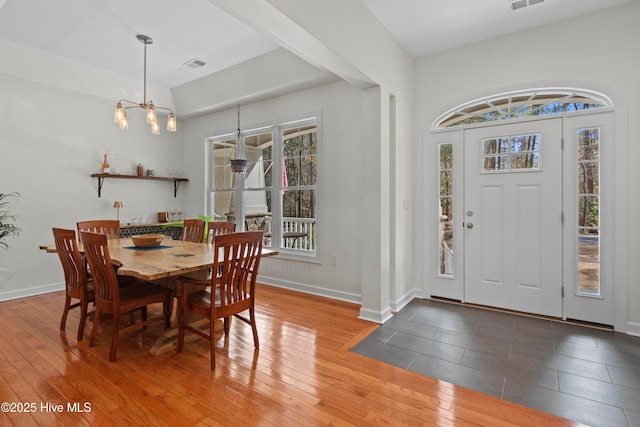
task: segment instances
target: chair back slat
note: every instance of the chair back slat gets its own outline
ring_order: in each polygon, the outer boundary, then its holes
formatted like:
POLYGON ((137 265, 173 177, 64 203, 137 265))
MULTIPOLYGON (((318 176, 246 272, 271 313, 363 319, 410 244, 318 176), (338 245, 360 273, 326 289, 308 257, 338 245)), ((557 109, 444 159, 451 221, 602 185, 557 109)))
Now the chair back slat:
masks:
POLYGON ((213 243, 215 237, 219 235, 227 234, 235 232, 236 224, 232 222, 218 221, 207 222, 208 235, 207 238, 207 243, 213 243))
POLYGON ((204 235, 205 221, 200 219, 185 219, 183 223, 183 231, 181 240, 186 241, 198 243, 202 243, 204 240, 204 235))
POLYGON ((106 306, 115 307, 119 306, 119 291, 118 279, 109 253, 107 236, 105 234, 88 232, 82 231, 81 237, 84 247, 84 251, 93 276, 96 290, 95 293, 96 302, 105 304, 106 306))
POLYGON ((220 271, 220 275, 212 281, 218 283, 220 295, 218 297, 221 310, 233 305, 250 305, 254 292, 261 255, 263 232, 241 232, 221 235, 217 236, 214 241, 216 249, 214 253, 224 253, 223 260, 215 259, 213 271, 220 271))
POLYGON ((57 228, 53 228, 53 234, 55 243, 56 251, 60 259, 62 265, 65 278, 65 283, 68 295, 74 298, 80 298, 83 294, 87 285, 87 277, 82 257, 78 249, 75 230, 70 230, 57 228))
POLYGON ((87 221, 82 221, 77 223, 78 232, 86 231, 94 233, 98 233, 106 235, 108 239, 115 239, 121 237, 120 224, 119 220, 89 220, 87 221))

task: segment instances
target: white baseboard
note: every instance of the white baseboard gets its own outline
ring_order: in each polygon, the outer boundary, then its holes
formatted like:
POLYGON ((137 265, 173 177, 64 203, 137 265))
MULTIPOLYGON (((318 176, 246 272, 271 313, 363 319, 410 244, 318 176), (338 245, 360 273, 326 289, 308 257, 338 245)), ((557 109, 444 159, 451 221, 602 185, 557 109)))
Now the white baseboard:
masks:
POLYGON ((391 307, 392 311, 396 313, 398 312, 414 299, 417 298, 423 299, 423 293, 421 289, 411 289, 404 295, 395 301, 391 301, 391 307))
POLYGON ((357 294, 333 290, 290 281, 263 276, 259 275, 257 282, 269 285, 301 292, 325 297, 359 304, 361 303, 361 296, 357 294))
POLYGON ((630 335, 636 336, 640 336, 640 323, 631 322, 627 322, 627 334, 630 335))
MULTIPOLYGON (((361 304, 361 296, 357 294, 333 290, 325 288, 317 287, 306 284, 274 278, 261 276, 259 274, 258 282, 277 287, 301 292, 344 301, 359 304, 361 304)), ((391 317, 391 310, 387 309, 384 313, 365 310, 361 309, 358 318, 380 324, 387 320, 391 317)))
POLYGON ((358 317, 359 319, 381 324, 385 323, 388 320, 393 317, 390 306, 387 309, 381 312, 380 311, 376 311, 364 309, 361 308, 360 313, 358 317))
MULTIPOLYGON (((361 295, 312 286, 301 283, 274 278, 261 276, 259 274, 258 282, 277 287, 344 301, 354 303, 361 304, 361 295)), ((382 311, 369 310, 361 308, 359 314, 358 318, 364 320, 380 324, 382 324, 388 320, 393 316, 393 312, 397 312, 409 303, 413 298, 422 298, 422 291, 419 289, 412 289, 396 301, 391 303, 391 306, 382 311)))
POLYGON ((65 282, 58 282, 60 283, 55 283, 31 288, 0 292, 0 301, 5 301, 39 295, 54 292, 60 291, 65 289, 65 282))

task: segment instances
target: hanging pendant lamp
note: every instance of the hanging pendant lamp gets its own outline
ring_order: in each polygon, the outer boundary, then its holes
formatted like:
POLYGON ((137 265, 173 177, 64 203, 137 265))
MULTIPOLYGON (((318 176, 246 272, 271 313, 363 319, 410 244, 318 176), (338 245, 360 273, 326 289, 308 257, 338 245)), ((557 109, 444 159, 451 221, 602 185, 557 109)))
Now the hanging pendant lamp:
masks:
POLYGON ((120 129, 128 130, 128 119, 126 111, 128 109, 137 108, 146 110, 146 122, 150 125, 152 134, 159 134, 160 132, 156 111, 157 109, 169 111, 167 122, 167 131, 176 132, 176 118, 171 108, 155 106, 151 100, 147 101, 146 80, 147 58, 147 45, 152 44, 153 40, 149 36, 143 35, 137 35, 137 40, 144 44, 144 83, 143 102, 139 103, 121 98, 117 103, 113 121, 119 125, 120 129))
POLYGON ((231 171, 235 173, 240 173, 244 174, 246 172, 248 164, 248 160, 245 159, 244 146, 241 138, 240 121, 240 105, 238 100, 237 113, 237 121, 238 125, 237 132, 236 159, 231 159, 230 162, 231 171))

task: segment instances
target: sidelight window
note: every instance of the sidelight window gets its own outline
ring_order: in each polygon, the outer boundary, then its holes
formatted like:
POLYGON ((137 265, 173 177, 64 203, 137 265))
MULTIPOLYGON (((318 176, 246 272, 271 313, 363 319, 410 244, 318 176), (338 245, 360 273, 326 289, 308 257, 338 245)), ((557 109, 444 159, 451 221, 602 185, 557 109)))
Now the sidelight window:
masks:
POLYGON ((453 143, 444 143, 439 145, 439 198, 440 202, 439 207, 439 274, 447 276, 453 276, 453 270, 454 231, 453 222, 453 143))
POLYGON ((600 128, 578 129, 578 181, 577 190, 578 208, 577 212, 578 236, 578 287, 577 291, 579 295, 596 296, 601 296, 600 271, 600 148, 600 128))

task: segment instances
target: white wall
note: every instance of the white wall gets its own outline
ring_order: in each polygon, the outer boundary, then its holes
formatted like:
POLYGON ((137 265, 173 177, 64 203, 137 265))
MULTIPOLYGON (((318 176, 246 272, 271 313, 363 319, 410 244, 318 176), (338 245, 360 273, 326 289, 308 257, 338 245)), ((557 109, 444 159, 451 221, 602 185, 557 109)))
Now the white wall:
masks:
MULTIPOLYGON (((358 257, 361 251, 358 233, 359 225, 367 213, 360 210, 362 198, 359 187, 361 170, 366 166, 361 162, 366 145, 363 136, 363 126, 361 114, 362 93, 343 82, 337 82, 261 102, 241 106, 241 128, 246 129, 265 124, 273 124, 305 114, 320 114, 321 145, 318 196, 318 260, 311 262, 287 259, 283 257, 263 259, 260 269, 260 280, 272 284, 351 301, 360 301, 361 286, 358 257), (331 257, 337 254, 337 265, 331 265, 331 257)), ((235 108, 193 119, 187 120, 184 127, 185 155, 185 165, 195 175, 204 176, 204 138, 235 130, 238 113, 235 108)), ((189 209, 204 212, 204 181, 190 183, 186 196, 189 209)))
MULTIPOLYGON (((411 220, 411 197, 413 184, 410 168, 405 167, 411 156, 412 130, 412 60, 365 5, 359 0, 328 0, 321 2, 302 2, 295 0, 248 0, 240 2, 232 0, 208 0, 279 43, 284 47, 318 68, 331 72, 362 92, 360 111, 364 133, 363 149, 355 160, 359 169, 358 206, 361 212, 356 223, 358 244, 357 268, 359 273, 362 318, 380 322, 385 320, 414 295, 410 254, 413 231, 411 220), (391 98, 396 110, 391 112, 391 98)), ((244 73, 239 72, 229 76, 222 91, 229 92, 227 85, 231 84, 237 93, 244 93, 244 86, 254 85, 256 81, 245 82, 239 81, 244 73)), ((307 279, 313 283, 324 278, 327 283, 323 287, 332 288, 332 276, 307 279)), ((304 275, 287 272, 287 276, 296 281, 304 275)), ((255 79, 261 83, 264 76, 256 75, 255 79)), ((333 164, 326 164, 332 174, 334 170, 333 164)), ((207 79, 207 83, 217 86, 213 79, 207 79)))
MULTIPOLYGON (((62 84, 57 71, 71 68, 83 78, 78 84, 79 91, 88 86, 109 86, 104 73, 55 57, 57 65, 64 64, 61 68, 44 66, 38 75, 29 75, 30 80, 14 76, 20 72, 0 67, 0 192, 19 192, 21 197, 14 210, 22 231, 18 239, 9 239, 10 250, 0 250, 0 267, 14 271, 11 281, 0 284, 0 301, 63 288, 62 268, 56 255, 43 253, 37 246, 54 242, 51 227, 75 228, 78 220, 116 218, 113 201, 122 200, 121 219, 125 220, 135 213, 151 213, 177 206, 182 202, 182 193, 174 200, 172 184, 168 182, 105 180, 101 199, 97 195, 97 180, 89 176, 99 171, 103 153, 108 153, 111 162, 119 152, 121 173, 130 172, 137 161, 162 173, 171 167, 182 168, 182 136, 180 132, 173 134, 163 131, 161 135, 151 136, 141 112, 130 112, 130 129, 123 133, 112 120, 116 99, 110 100, 68 89, 72 82, 62 84)), ((19 64, 26 57, 0 44, 0 53, 4 63, 19 64)), ((30 58, 38 58, 38 52, 25 48, 30 58)), ((42 55, 37 62, 46 64, 51 55, 42 55)))
MULTIPOLYGON (((638 73, 640 62, 637 43, 640 39, 640 29, 636 22, 640 14, 640 3, 634 2, 626 5, 535 29, 416 60, 415 85, 415 135, 421 135, 441 113, 465 101, 509 90, 545 86, 576 86, 600 91, 613 97, 618 104, 621 116, 628 113, 628 127, 618 130, 616 143, 628 149, 629 187, 627 200, 628 206, 628 226, 629 291, 620 300, 628 302, 628 331, 640 334, 640 271, 640 265, 635 261, 640 259, 639 226, 636 219, 640 217, 640 169, 636 166, 640 160, 640 112, 640 87, 638 73)), ((422 229, 422 225, 430 223, 432 212, 422 212, 422 200, 426 193, 425 188, 416 190, 414 197, 421 203, 415 203, 416 213, 413 225, 425 235, 425 241, 437 238, 433 230, 422 229)), ((432 173, 422 167, 424 140, 416 139, 416 152, 412 164, 415 182, 422 182, 422 173, 432 173)), ((436 256, 422 251, 422 240, 417 238, 412 242, 416 256, 414 278, 422 277, 421 257, 436 256)), ((618 123, 626 121, 626 117, 620 117, 618 123)))

